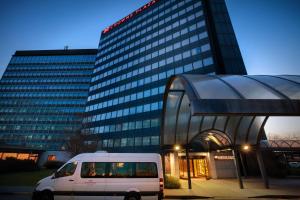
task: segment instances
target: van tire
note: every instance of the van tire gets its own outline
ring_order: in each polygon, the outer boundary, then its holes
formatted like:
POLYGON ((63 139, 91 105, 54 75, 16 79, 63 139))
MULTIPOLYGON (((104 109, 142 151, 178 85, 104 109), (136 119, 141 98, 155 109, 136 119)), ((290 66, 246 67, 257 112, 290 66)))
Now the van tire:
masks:
POLYGON ((54 200, 53 195, 51 191, 43 191, 41 194, 41 200, 54 200))
POLYGON ((126 195, 124 200, 140 200, 141 199, 140 194, 133 192, 131 193, 129 193, 126 195))

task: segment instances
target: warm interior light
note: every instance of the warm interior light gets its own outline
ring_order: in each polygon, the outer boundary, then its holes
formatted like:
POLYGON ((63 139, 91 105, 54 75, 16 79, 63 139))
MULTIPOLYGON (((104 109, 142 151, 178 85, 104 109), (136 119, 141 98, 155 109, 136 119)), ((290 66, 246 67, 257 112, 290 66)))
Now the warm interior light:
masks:
POLYGON ((180 150, 180 146, 179 145, 175 145, 174 149, 177 151, 180 150))
POLYGON ((250 146, 246 144, 247 145, 243 145, 242 149, 245 151, 249 151, 250 150, 250 146))

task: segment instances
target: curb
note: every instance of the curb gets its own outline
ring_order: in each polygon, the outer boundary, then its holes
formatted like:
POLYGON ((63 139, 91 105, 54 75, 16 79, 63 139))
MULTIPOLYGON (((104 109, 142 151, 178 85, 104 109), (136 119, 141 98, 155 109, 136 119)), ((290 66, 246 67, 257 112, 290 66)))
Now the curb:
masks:
POLYGON ((180 196, 181 195, 177 196, 174 196, 168 195, 163 197, 165 198, 163 199, 207 199, 212 198, 214 197, 199 196, 182 196, 184 195, 180 196))
POLYGON ((263 196, 259 196, 247 197, 250 198, 263 198, 278 199, 300 199, 300 195, 261 195, 263 196))

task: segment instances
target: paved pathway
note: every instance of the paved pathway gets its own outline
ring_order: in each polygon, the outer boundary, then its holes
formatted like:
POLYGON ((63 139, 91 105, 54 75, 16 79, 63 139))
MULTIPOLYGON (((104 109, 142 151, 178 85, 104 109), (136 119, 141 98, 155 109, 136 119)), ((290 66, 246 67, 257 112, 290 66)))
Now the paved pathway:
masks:
POLYGON ((244 179, 244 189, 239 189, 238 183, 236 179, 227 179, 219 180, 192 179, 192 190, 186 189, 188 188, 187 181, 182 180, 182 189, 174 189, 176 190, 166 189, 165 191, 165 195, 172 198, 179 197, 187 196, 196 197, 209 197, 217 199, 243 199, 251 197, 262 197, 275 198, 273 197, 289 198, 293 197, 294 198, 300 199, 300 179, 273 179, 269 180, 270 184, 270 189, 265 189, 263 183, 261 179, 255 179, 244 179))
MULTIPOLYGON (((216 199, 247 199, 250 197, 260 197, 260 200, 265 199, 288 199, 286 198, 300 199, 300 179, 270 179, 270 189, 264 189, 263 183, 261 179, 244 179, 244 185, 245 189, 239 189, 238 183, 236 179, 211 180, 199 179, 192 179, 192 190, 186 189, 188 188, 187 181, 181 179, 182 185, 182 189, 165 189, 165 194, 168 199, 192 199, 208 197, 216 199)), ((0 187, 0 199, 3 200, 29 200, 31 196, 31 192, 33 191, 34 187, 0 187)))

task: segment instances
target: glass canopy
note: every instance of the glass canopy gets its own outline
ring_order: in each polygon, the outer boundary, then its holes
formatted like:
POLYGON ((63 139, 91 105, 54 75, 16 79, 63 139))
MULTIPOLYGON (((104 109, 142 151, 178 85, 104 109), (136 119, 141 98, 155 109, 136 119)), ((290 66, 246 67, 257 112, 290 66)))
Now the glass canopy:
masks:
POLYGON ((185 75, 172 76, 167 84, 164 96, 161 141, 162 148, 175 145, 180 145, 184 146, 189 145, 200 150, 219 149, 246 144, 254 145, 259 144, 264 137, 264 126, 269 116, 300 116, 300 76, 285 75, 281 76, 251 75, 244 76, 238 75, 185 75))

